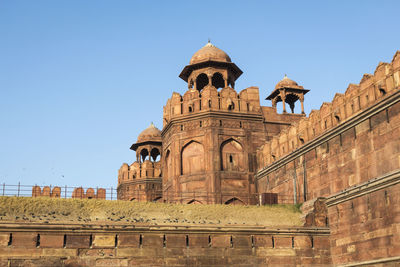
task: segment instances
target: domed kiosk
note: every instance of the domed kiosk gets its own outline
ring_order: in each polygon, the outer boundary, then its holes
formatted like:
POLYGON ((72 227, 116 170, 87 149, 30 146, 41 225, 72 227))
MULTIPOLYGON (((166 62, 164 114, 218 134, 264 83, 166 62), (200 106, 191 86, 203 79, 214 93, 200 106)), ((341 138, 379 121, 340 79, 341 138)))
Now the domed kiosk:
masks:
POLYGON ((227 53, 215 46, 210 41, 194 54, 190 60, 190 63, 182 71, 179 77, 188 83, 188 88, 200 91, 207 85, 211 85, 217 88, 222 88, 230 86, 233 88, 236 80, 243 72, 233 63, 227 53))
POLYGON ((278 102, 283 102, 283 113, 286 113, 286 108, 285 103, 288 103, 291 109, 292 113, 294 113, 295 102, 300 100, 301 104, 301 113, 304 114, 304 96, 309 90, 303 88, 303 86, 299 86, 296 82, 288 78, 286 74, 285 74, 283 79, 277 83, 274 90, 265 100, 272 100, 272 105, 276 111, 276 106, 278 102))
POLYGON ((140 133, 136 142, 131 147, 132 150, 136 151, 136 161, 129 166, 128 164, 124 163, 118 173, 118 199, 124 200, 147 201, 159 201, 162 197, 162 174, 160 157, 161 159, 161 148, 162 144, 161 137, 161 131, 151 123, 150 126, 140 133))

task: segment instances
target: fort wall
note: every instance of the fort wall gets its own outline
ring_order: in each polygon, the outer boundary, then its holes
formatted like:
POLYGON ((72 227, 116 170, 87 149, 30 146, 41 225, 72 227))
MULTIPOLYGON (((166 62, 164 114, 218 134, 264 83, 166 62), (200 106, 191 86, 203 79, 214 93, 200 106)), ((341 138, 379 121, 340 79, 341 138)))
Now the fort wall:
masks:
POLYGON ((258 150, 257 155, 259 171, 257 175, 259 192, 272 192, 287 196, 284 202, 292 203, 323 196, 326 197, 349 187, 374 178, 385 173, 400 167, 399 157, 400 153, 398 138, 400 134, 400 94, 399 90, 400 82, 400 52, 397 52, 391 64, 380 63, 376 70, 374 75, 365 75, 359 85, 350 85, 344 95, 337 94, 332 103, 324 103, 319 111, 312 111, 309 117, 303 119, 282 131, 279 135, 267 142, 258 150))
POLYGON ((344 95, 337 94, 331 103, 324 103, 319 111, 312 111, 309 117, 299 121, 265 144, 257 153, 258 165, 260 169, 257 174, 257 184, 260 191, 278 193, 278 203, 300 203, 320 197, 326 197, 328 216, 326 223, 331 229, 330 245, 333 264, 350 266, 395 264, 399 262, 400 249, 399 245, 400 231, 399 211, 400 155, 400 52, 397 52, 391 63, 380 63, 373 75, 364 75, 359 85, 350 85, 344 95))
POLYGON ((400 208, 398 204, 400 201, 400 171, 398 170, 388 174, 333 195, 326 199, 328 210, 329 225, 331 232, 330 241, 332 260, 337 265, 353 264, 356 266, 366 262, 373 264, 381 264, 386 267, 389 264, 400 263, 400 208))
POLYGON ((314 229, 310 228, 290 228, 270 229, 262 227, 181 227, 177 226, 115 225, 84 225, 2 224, 0 232, 0 266, 41 266, 45 265, 60 266, 186 266, 289 266, 297 265, 306 266, 329 266, 331 262, 328 241, 329 230, 325 228, 314 229))

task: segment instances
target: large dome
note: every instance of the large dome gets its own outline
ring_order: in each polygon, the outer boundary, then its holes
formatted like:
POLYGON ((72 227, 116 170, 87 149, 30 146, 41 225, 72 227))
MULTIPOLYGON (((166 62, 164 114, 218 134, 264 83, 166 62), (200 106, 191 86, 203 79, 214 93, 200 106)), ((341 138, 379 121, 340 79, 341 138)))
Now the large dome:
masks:
POLYGON ((157 128, 155 127, 153 123, 151 123, 149 127, 140 133, 137 140, 137 143, 142 143, 148 141, 154 141, 161 142, 161 131, 157 128))
POLYGON ((191 59, 190 62, 191 65, 194 64, 211 60, 213 61, 226 62, 230 63, 231 61, 230 57, 222 50, 218 48, 209 42, 208 43, 194 54, 191 59))
POLYGON ((300 88, 300 86, 294 81, 290 79, 286 76, 286 73, 284 77, 280 82, 279 82, 276 84, 275 89, 283 88, 285 87, 296 88, 300 88))

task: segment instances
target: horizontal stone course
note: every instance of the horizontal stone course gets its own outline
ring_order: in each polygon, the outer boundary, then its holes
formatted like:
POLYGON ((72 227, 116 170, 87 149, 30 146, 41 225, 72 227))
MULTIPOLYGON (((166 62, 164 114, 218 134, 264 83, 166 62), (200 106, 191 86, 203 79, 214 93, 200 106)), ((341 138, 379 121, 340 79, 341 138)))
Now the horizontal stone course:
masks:
POLYGON ((54 234, 41 234, 40 237, 40 247, 43 248, 62 248, 64 244, 64 235, 54 234))
POLYGON ((111 248, 116 246, 116 235, 109 235, 111 234, 105 235, 100 235, 95 234, 94 237, 92 247, 95 248, 111 248))
POLYGON ((78 235, 72 234, 74 235, 67 235, 66 238, 66 242, 65 247, 68 248, 89 248, 91 244, 90 243, 90 235, 78 235))
MULTIPOLYGON (((199 229, 173 230, 160 231, 159 227, 155 232, 132 230, 126 231, 113 228, 108 232, 102 228, 94 229, 90 227, 78 230, 76 226, 70 228, 66 226, 59 232, 46 231, 46 227, 53 227, 48 225, 36 232, 33 226, 31 231, 20 232, 20 228, 12 229, 7 233, 3 234, 8 244, 9 233, 18 238, 25 236, 36 242, 37 234, 40 234, 40 245, 32 248, 8 246, 0 248, 0 261, 8 267, 9 259, 19 266, 46 266, 47 262, 56 264, 53 266, 263 266, 272 262, 272 266, 279 266, 279 263, 296 262, 301 266, 303 258, 305 263, 317 255, 329 255, 329 249, 315 251, 302 245, 308 246, 309 234, 299 234, 299 229, 293 230, 297 232, 288 236, 274 235, 274 239, 277 245, 285 243, 288 248, 272 247, 272 235, 257 234, 252 232, 236 230, 231 232, 221 229, 217 232, 214 228, 213 233, 199 233, 199 229), (295 239, 296 248, 291 247, 292 235, 295 239), (289 240, 289 243, 281 240, 289 240)), ((322 238, 328 239, 326 230, 320 231, 316 230, 313 237, 323 234, 322 238)))

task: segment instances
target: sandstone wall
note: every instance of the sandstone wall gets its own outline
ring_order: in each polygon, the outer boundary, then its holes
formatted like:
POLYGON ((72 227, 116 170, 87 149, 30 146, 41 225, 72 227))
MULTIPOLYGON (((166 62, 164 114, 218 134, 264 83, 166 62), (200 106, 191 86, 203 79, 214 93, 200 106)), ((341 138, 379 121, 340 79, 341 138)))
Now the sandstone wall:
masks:
POLYGON ((302 202, 319 197, 327 197, 328 217, 327 223, 331 229, 330 244, 333 264, 348 266, 398 266, 400 259, 400 224, 399 220, 400 144, 400 52, 397 52, 391 63, 380 63, 373 75, 364 75, 359 85, 350 85, 344 95, 337 94, 331 103, 324 103, 319 111, 313 111, 310 116, 299 121, 268 142, 259 150, 257 155, 260 170, 257 174, 259 192, 271 192, 278 193, 278 201, 282 203, 302 202))
POLYGON ((0 226, 0 266, 41 266, 45 265, 58 266, 267 266, 329 266, 331 262, 329 251, 328 229, 324 228, 316 229, 307 228, 289 229, 267 229, 263 227, 209 227, 205 228, 172 226, 162 227, 137 226, 129 225, 119 226, 73 225, 9 224, 0 226))
POLYGON ((381 177, 371 182, 362 184, 334 195, 327 199, 329 223, 331 234, 330 240, 332 259, 335 264, 355 264, 368 263, 375 266, 399 266, 395 264, 400 264, 400 206, 397 204, 400 203, 400 170, 389 175, 381 177))
POLYGON ((285 130, 264 145, 258 152, 258 166, 260 169, 287 155, 296 150, 305 144, 325 134, 331 129, 341 124, 367 108, 372 106, 379 102, 388 95, 399 89, 400 81, 400 50, 395 55, 391 63, 380 63, 376 69, 374 75, 365 74, 359 84, 350 84, 345 94, 337 94, 331 103, 323 103, 320 110, 313 110, 308 117, 306 117, 285 130))
POLYGON ((373 178, 400 167, 400 144, 398 140, 400 136, 400 94, 399 90, 400 82, 400 52, 397 52, 391 64, 380 63, 376 70, 374 75, 365 75, 359 85, 350 85, 348 89, 344 95, 336 95, 332 103, 324 103, 319 111, 313 111, 310 116, 299 121, 265 144, 257 153, 258 165, 260 169, 257 175, 259 192, 269 192, 280 193, 281 201, 291 203, 295 201, 300 202, 317 197, 326 196, 373 178))

